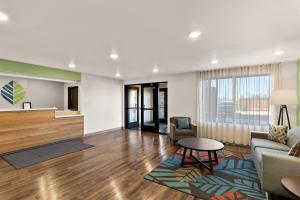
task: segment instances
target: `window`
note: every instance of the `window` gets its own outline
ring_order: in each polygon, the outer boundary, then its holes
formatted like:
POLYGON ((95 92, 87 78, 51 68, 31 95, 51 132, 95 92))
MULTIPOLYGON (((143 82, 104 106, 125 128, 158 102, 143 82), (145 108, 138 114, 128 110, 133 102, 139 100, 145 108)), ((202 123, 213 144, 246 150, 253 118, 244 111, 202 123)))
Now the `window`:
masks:
POLYGON ((204 80, 202 82, 202 92, 204 96, 202 103, 202 118, 207 122, 227 123, 244 124, 263 126, 269 125, 269 109, 270 79, 269 75, 260 75, 258 76, 242 76, 221 78, 204 80))

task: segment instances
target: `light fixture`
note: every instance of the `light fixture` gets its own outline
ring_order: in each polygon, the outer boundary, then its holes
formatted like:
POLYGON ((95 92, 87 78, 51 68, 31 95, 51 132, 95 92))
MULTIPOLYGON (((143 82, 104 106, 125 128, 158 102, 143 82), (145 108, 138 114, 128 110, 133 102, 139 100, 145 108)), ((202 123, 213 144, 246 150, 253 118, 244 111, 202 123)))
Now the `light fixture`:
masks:
POLYGON ((279 56, 284 54, 285 52, 282 50, 278 50, 274 52, 274 56, 275 55, 279 56))
POLYGON ((202 32, 194 31, 190 33, 189 36, 190 39, 194 40, 198 38, 200 38, 198 37, 202 34, 200 33, 202 32))
POLYGON ((69 68, 76 68, 76 65, 74 63, 70 63, 69 66, 69 68))
POLYGON ((280 110, 278 120, 278 125, 283 125, 283 116, 284 111, 286 112, 287 120, 289 128, 290 130, 291 128, 288 112, 287 105, 297 105, 298 103, 297 95, 296 90, 275 90, 271 92, 270 100, 271 104, 278 105, 280 105, 280 110))
POLYGON ((115 53, 111 53, 110 56, 111 59, 113 60, 117 60, 119 57, 119 55, 115 53))
POLYGON ((153 70, 154 73, 158 73, 159 71, 160 70, 156 67, 154 67, 153 70))
POLYGON ((120 73, 118 71, 115 76, 118 77, 120 77, 120 73))
POLYGON ((210 62, 213 64, 217 64, 219 61, 216 59, 215 59, 210 62))
POLYGON ((0 12, 0 22, 4 22, 8 21, 9 17, 4 13, 0 12))

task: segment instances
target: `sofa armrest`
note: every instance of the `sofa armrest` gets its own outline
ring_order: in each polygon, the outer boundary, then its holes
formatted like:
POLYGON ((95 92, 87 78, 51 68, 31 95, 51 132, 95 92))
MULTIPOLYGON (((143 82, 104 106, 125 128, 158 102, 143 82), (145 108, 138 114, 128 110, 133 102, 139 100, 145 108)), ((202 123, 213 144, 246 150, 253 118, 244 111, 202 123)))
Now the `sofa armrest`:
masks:
POLYGON ((251 132, 251 140, 253 138, 264 139, 268 139, 268 133, 266 132, 252 131, 251 132))
POLYGON ((286 190, 282 187, 281 183, 281 179, 285 176, 300 176, 300 157, 296 157, 285 155, 279 155, 267 153, 262 154, 262 187, 265 191, 284 196, 288 196, 291 197, 286 190))

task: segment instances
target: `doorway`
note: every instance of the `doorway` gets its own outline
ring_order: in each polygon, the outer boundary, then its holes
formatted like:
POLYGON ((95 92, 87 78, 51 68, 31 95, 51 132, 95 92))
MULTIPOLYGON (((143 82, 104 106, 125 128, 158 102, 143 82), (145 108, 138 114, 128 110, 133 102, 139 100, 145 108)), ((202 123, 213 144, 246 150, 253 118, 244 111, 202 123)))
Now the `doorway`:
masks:
POLYGON ((139 87, 137 86, 125 86, 125 104, 126 128, 130 129, 139 129, 139 87))
POLYGON ((75 87, 68 87, 68 110, 71 110, 78 111, 78 86, 73 86, 75 87))
POLYGON ((125 128, 151 132, 162 133, 167 133, 167 111, 168 113, 167 106, 167 82, 159 82, 157 83, 147 83, 131 85, 125 85, 125 91, 124 95, 125 99, 124 101, 125 105, 125 128))
POLYGON ((142 93, 141 94, 141 100, 142 104, 141 109, 141 131, 157 132, 159 131, 159 127, 158 106, 158 83, 150 83, 148 84, 141 84, 142 93))

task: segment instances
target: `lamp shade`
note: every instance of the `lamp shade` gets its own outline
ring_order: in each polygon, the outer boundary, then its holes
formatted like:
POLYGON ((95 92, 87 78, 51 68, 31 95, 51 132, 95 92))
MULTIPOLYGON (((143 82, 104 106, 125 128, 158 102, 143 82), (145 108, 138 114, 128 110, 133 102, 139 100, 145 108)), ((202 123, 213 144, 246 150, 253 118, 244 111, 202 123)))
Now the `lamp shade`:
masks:
POLYGON ((295 90, 273 90, 271 94, 271 103, 277 105, 297 105, 298 103, 297 95, 295 90))

